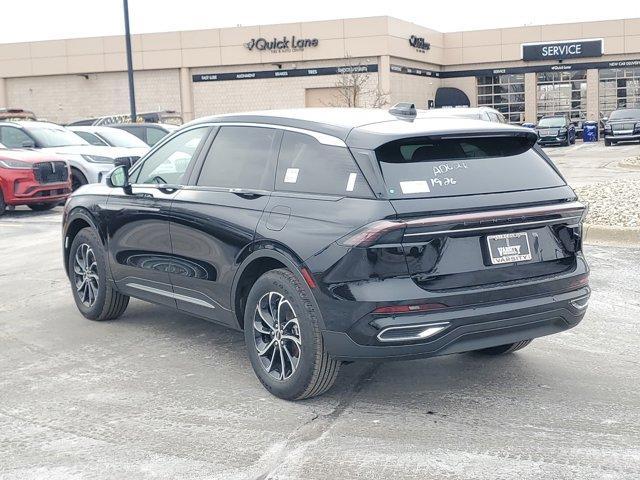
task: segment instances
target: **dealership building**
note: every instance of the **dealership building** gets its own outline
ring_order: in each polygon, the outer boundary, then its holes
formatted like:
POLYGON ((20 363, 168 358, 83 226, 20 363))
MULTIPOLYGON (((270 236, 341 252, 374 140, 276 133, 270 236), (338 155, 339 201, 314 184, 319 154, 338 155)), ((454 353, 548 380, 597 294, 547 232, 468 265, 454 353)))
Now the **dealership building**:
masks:
MULTIPOLYGON (((619 107, 640 107, 640 18, 605 21, 444 33, 391 17, 373 17, 324 21, 132 35, 137 111, 178 110, 186 120, 206 115, 235 111, 312 106, 336 106, 346 104, 344 92, 357 89, 357 106, 372 106, 408 101, 421 108, 450 105, 490 106, 504 113, 512 123, 533 122, 547 113, 565 113, 575 120, 597 120, 619 107)), ((39 117, 64 124, 82 118, 129 112, 124 36, 109 36, 0 45, 0 106, 33 110, 39 117)))

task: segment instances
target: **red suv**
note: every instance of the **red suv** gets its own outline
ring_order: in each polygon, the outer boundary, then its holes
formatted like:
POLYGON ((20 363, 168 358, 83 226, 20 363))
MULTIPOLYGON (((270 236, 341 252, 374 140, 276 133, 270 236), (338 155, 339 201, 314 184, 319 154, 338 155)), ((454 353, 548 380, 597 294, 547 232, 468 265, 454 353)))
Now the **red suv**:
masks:
POLYGON ((46 153, 41 153, 25 150, 12 150, 6 149, 0 145, 0 216, 4 213, 7 206, 26 205, 37 212, 51 209, 66 199, 71 192, 71 181, 67 162, 54 154, 46 153))

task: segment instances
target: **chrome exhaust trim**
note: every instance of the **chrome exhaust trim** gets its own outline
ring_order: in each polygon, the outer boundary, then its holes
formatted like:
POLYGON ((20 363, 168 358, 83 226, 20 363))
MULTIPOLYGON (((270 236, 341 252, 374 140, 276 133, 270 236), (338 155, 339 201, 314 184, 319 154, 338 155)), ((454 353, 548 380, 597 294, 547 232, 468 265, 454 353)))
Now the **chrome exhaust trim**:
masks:
POLYGON ((422 340, 433 336, 448 328, 450 324, 448 321, 443 323, 432 323, 424 324, 386 327, 378 333, 377 338, 380 342, 401 342, 422 340))

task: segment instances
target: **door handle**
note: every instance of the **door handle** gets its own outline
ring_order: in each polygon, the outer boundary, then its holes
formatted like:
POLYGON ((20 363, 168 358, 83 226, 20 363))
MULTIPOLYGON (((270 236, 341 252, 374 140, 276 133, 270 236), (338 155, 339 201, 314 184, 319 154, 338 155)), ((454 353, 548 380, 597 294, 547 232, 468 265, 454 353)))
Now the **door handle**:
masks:
POLYGON ((157 186, 158 190, 159 190, 164 193, 172 193, 180 189, 181 187, 180 185, 162 184, 161 184, 157 186))
POLYGON ((229 190, 231 191, 230 192, 236 195, 246 199, 253 199, 261 197, 265 195, 264 193, 259 192, 250 190, 246 190, 238 188, 233 188, 229 190))

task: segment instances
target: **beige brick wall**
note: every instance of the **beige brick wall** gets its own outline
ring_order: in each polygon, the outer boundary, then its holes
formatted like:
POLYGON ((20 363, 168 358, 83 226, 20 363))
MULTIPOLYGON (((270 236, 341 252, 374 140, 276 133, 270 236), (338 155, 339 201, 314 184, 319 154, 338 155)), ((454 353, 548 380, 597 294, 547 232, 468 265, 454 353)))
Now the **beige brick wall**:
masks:
MULTIPOLYGON (((193 83, 193 93, 194 113, 196 118, 203 116, 225 113, 256 110, 305 107, 306 99, 306 89, 335 87, 339 76, 327 75, 328 76, 237 80, 193 83)), ((270 65, 250 65, 237 68, 223 67, 215 67, 191 69, 191 74, 200 74, 222 72, 269 70, 275 69, 270 65)), ((283 69, 296 68, 340 66, 346 63, 337 61, 316 61, 308 63, 283 64, 283 69)), ((365 89, 372 92, 377 88, 378 73, 365 74, 367 78, 365 89)), ((351 64, 377 64, 377 58, 353 59, 351 64)), ((363 106, 370 106, 374 98, 371 96, 363 98, 363 106)))
MULTIPOLYGON (((81 75, 63 75, 15 78, 6 78, 6 94, 8 106, 23 108, 34 111, 41 118, 60 123, 65 123, 82 118, 110 114, 127 113, 129 109, 129 101, 127 77, 125 72, 111 72, 109 73, 88 74, 88 79, 81 75)), ((159 70, 137 71, 134 78, 138 111, 163 110, 181 110, 179 72, 176 68, 169 70, 159 70)))

